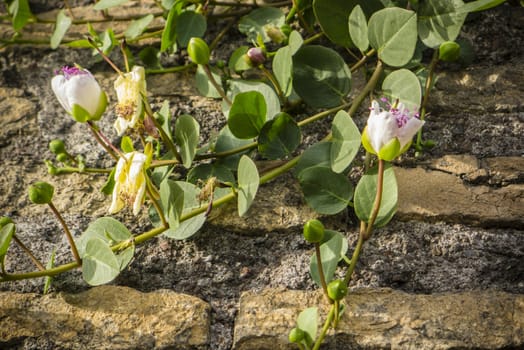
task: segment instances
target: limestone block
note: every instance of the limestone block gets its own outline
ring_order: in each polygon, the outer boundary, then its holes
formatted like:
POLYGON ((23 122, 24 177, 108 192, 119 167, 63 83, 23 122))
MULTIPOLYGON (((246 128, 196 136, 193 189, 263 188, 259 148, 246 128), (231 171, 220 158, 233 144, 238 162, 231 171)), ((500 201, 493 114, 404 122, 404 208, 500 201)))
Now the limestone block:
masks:
MULTIPOLYGON (((519 348, 524 346, 522 323, 522 311, 524 296, 495 291, 452 293, 429 295, 417 295, 386 289, 380 290, 359 290, 350 292, 346 300, 346 310, 335 334, 329 333, 323 349, 488 349, 519 348)), ((266 290, 260 293, 248 292, 241 296, 239 313, 235 323, 234 350, 249 349, 295 349, 287 340, 287 333, 296 323, 296 318, 300 311, 308 307, 321 305, 320 327, 327 314, 327 303, 321 294, 313 292, 266 290)))
POLYGON ((82 349, 162 349, 166 348, 187 349, 206 349, 208 344, 209 314, 209 305, 198 298, 168 291, 161 291, 149 293, 142 293, 126 287, 108 286, 100 286, 78 294, 53 294, 45 295, 4 292, 0 301, 0 348, 11 347, 27 342, 52 344, 53 348, 82 349))

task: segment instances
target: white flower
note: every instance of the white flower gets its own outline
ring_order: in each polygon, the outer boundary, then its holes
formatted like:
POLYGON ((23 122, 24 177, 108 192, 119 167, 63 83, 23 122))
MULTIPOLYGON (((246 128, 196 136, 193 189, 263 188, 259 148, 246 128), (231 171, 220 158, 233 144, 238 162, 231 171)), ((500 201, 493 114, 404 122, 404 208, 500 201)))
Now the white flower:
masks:
POLYGON ((134 128, 143 115, 143 104, 142 99, 146 94, 146 88, 145 71, 143 67, 139 66, 134 66, 131 72, 120 75, 115 81, 114 86, 117 95, 118 103, 116 107, 116 112, 118 117, 114 124, 114 126, 119 136, 123 135, 128 128, 134 128))
POLYGON ((65 66, 58 71, 56 76, 51 81, 52 88, 60 103, 67 112, 72 115, 74 119, 80 122, 84 122, 88 120, 98 120, 105 110, 107 103, 107 99, 105 94, 101 89, 98 83, 93 76, 88 70, 75 67, 71 67, 65 66))
POLYGON ((362 136, 362 142, 367 151, 371 153, 376 154, 382 159, 389 161, 395 158, 407 150, 411 142, 413 137, 424 124, 417 116, 409 111, 401 102, 395 107, 390 107, 389 110, 382 109, 377 101, 373 101, 367 124, 362 136))
POLYGON ((125 158, 119 158, 114 175, 115 184, 112 196, 112 202, 109 211, 111 214, 119 211, 126 205, 132 206, 134 215, 138 214, 144 201, 146 188, 146 177, 145 170, 148 157, 144 154, 136 151, 124 154, 125 158))

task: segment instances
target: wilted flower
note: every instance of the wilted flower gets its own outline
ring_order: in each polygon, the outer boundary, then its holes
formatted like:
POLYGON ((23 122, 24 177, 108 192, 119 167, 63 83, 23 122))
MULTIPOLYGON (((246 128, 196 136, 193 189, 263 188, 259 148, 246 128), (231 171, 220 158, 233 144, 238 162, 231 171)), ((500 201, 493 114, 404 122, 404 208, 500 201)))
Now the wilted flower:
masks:
POLYGON ((145 71, 143 67, 139 66, 134 66, 131 72, 120 75, 114 83, 114 87, 116 91, 118 102, 116 109, 118 117, 114 124, 114 126, 119 136, 123 135, 128 128, 134 128, 139 120, 142 118, 144 111, 142 99, 146 94, 146 88, 145 71))
POLYGON ((389 106, 388 110, 382 109, 377 101, 373 101, 367 124, 362 134, 362 144, 368 152, 375 154, 382 160, 390 161, 397 157, 408 149, 411 144, 413 137, 425 122, 418 119, 418 115, 411 112, 400 102, 395 106, 389 106))
POLYGON ((105 110, 107 103, 107 98, 105 94, 101 89, 98 83, 93 76, 88 70, 75 67, 65 66, 57 71, 51 82, 52 88, 60 103, 67 112, 72 115, 75 120, 79 122, 85 122, 89 120, 99 120, 105 110))
POLYGON ((144 201, 146 188, 146 176, 145 171, 148 161, 148 156, 142 153, 134 151, 126 154, 118 160, 114 176, 115 184, 112 196, 112 202, 108 212, 115 213, 120 211, 125 205, 132 206, 134 215, 138 214, 144 201))

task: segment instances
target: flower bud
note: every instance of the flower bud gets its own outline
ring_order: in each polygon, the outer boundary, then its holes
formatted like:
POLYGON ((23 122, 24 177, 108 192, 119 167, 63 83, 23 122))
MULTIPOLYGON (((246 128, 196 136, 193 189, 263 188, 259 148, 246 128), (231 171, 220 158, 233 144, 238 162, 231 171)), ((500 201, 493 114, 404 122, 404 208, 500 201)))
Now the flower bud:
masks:
POLYGON ((51 202, 53 197, 54 191, 54 187, 48 183, 44 182, 36 182, 28 188, 29 199, 34 203, 37 204, 47 204, 51 202))
POLYGON ((319 220, 313 219, 308 221, 307 221, 305 225, 304 224, 303 233, 304 237, 308 242, 313 243, 317 243, 319 242, 323 239, 325 231, 324 226, 319 220))
POLYGON ((52 88, 57 98, 64 109, 78 122, 85 122, 91 120, 99 120, 106 109, 107 103, 107 99, 106 95, 101 89, 98 83, 93 76, 88 70, 75 67, 70 67, 64 66, 51 81, 52 88))
POLYGON ((69 159, 68 155, 65 153, 59 153, 61 154, 57 154, 56 159, 58 161, 62 163, 66 163, 69 159))
POLYGON ((253 47, 248 50, 246 55, 249 59, 250 63, 254 66, 257 66, 265 62, 266 58, 264 51, 261 48, 257 47, 253 47))
POLYGON ((0 229, 6 225, 9 224, 14 222, 9 217, 5 216, 0 218, 0 229))
POLYGON ((50 141, 49 146, 50 151, 54 154, 66 153, 65 146, 63 141, 59 139, 55 139, 55 140, 50 141))
POLYGON ((334 280, 329 283, 327 287, 327 292, 330 299, 337 301, 342 299, 346 296, 348 292, 348 288, 346 284, 343 280, 334 280))
POLYGON ((305 339, 305 334, 303 330, 299 328, 295 327, 289 332, 288 338, 291 343, 298 343, 305 339))
POLYGON ((439 48, 439 60, 448 62, 452 62, 457 60, 460 56, 460 45, 457 43, 452 41, 448 41, 443 43, 442 43, 439 48))
POLYGON ((210 57, 210 51, 208 46, 206 42, 200 38, 196 37, 192 37, 189 42, 187 49, 189 56, 193 62, 200 65, 204 65, 208 64, 210 57))
POLYGON ((282 44, 285 40, 286 42, 287 38, 286 35, 282 32, 280 28, 279 28, 274 25, 266 25, 264 28, 265 32, 267 35, 271 40, 273 42, 277 44, 282 44))

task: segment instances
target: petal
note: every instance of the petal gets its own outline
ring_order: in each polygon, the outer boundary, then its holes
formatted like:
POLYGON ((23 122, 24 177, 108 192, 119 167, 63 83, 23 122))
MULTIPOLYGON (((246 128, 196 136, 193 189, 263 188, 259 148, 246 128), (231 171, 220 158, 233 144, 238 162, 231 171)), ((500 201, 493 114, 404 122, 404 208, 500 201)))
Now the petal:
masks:
POLYGON ((101 89, 97 82, 91 74, 83 74, 71 77, 66 83, 65 92, 69 105, 77 104, 83 107, 90 115, 95 115, 97 111, 100 99, 101 89))
POLYGON ((71 113, 71 106, 68 102, 68 100, 66 96, 66 85, 67 81, 65 77, 62 75, 57 75, 51 80, 52 89, 56 96, 59 102, 65 110, 69 113, 71 113))
POLYGON ((126 119, 118 117, 115 121, 114 126, 115 130, 116 129, 118 136, 122 136, 125 132, 127 129, 129 125, 129 123, 126 119))
POLYGON ((383 146, 388 143, 396 136, 398 127, 396 123, 395 117, 389 112, 384 111, 377 115, 370 115, 367 124, 367 131, 369 138, 369 140, 374 150, 378 153, 383 146))
POLYGON ((413 136, 417 133, 424 123, 424 121, 422 121, 417 118, 410 118, 404 126, 398 130, 397 136, 399 140, 401 145, 401 149, 412 140, 413 136))
POLYGON ((139 212, 144 201, 145 197, 146 183, 144 173, 143 175, 143 171, 137 180, 137 181, 135 185, 138 186, 136 194, 134 203, 133 204, 133 214, 136 216, 139 212))

